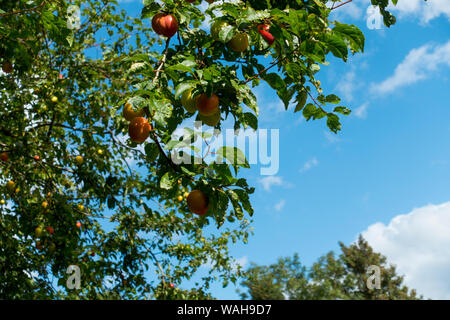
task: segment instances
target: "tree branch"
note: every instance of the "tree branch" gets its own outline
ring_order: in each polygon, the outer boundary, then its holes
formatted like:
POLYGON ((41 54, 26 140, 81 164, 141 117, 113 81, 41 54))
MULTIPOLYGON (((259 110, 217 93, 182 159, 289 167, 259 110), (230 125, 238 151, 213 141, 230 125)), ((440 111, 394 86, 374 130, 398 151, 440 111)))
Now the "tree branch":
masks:
POLYGON ((166 41, 166 43, 163 55, 160 61, 160 63, 156 71, 156 74, 153 80, 153 84, 154 82, 155 84, 158 79, 161 72, 161 70, 166 61, 167 57, 168 49, 169 49, 170 39, 172 38, 168 38, 166 41))
POLYGON ((38 7, 24 9, 16 11, 3 13, 4 14, 0 14, 0 17, 6 16, 15 15, 31 11, 35 11, 42 7, 47 1, 48 0, 44 0, 41 4, 37 6, 38 7))

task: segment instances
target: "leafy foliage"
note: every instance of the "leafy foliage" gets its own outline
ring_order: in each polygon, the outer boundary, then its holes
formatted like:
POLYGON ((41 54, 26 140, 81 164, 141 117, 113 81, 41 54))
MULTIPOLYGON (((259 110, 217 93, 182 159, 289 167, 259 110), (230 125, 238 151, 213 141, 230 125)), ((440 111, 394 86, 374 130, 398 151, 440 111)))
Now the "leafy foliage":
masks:
MULTIPOLYGON (((229 244, 247 240, 250 233, 250 217, 253 213, 249 195, 255 190, 237 175, 249 163, 207 163, 201 155, 193 164, 175 164, 177 152, 170 153, 180 142, 172 140, 172 135, 185 119, 193 116, 181 106, 180 95, 192 88, 192 95, 217 93, 222 117, 235 119, 235 128, 246 127, 257 128, 258 104, 251 89, 265 80, 289 109, 291 105, 307 119, 327 119, 326 124, 334 133, 341 129, 339 115, 348 115, 351 110, 339 105, 340 99, 333 94, 325 95, 315 76, 329 54, 346 61, 350 53, 364 52, 364 36, 357 27, 328 20, 331 9, 326 7, 326 1, 283 1, 274 6, 261 7, 255 2, 214 2, 203 14, 197 6, 200 2, 189 3, 181 0, 145 1, 141 18, 132 18, 119 8, 117 0, 40 1, 8 1, 0 8, 0 58, 5 72, 0 76, 0 152, 8 154, 9 160, 0 162, 2 204, 0 208, 0 296, 4 298, 116 298, 170 297, 169 282, 177 286, 194 275, 203 264, 210 262, 212 272, 200 280, 188 297, 203 297, 212 280, 236 281, 240 274, 228 252, 229 244), (141 147, 127 138, 128 123, 120 113, 125 102, 144 111, 153 128, 149 139, 141 147), (159 12, 172 13, 179 22, 179 34, 169 39, 159 38, 152 29, 150 19, 159 12), (207 217, 199 218, 189 212, 185 201, 176 200, 192 189, 199 189, 209 196, 210 207, 207 217), (67 267, 73 263, 81 267, 82 287, 78 291, 65 288, 67 267), (248 33, 250 48, 243 53, 234 52, 226 44, 238 31, 248 33), (214 40, 208 32, 200 28, 206 17, 229 22, 219 33, 219 40, 214 40), (81 8, 81 25, 75 29, 66 22, 70 4, 81 8), (257 31, 257 24, 268 23, 277 41, 270 47, 257 31)), ((225 159, 243 156, 239 150, 223 149, 221 155, 225 159)))

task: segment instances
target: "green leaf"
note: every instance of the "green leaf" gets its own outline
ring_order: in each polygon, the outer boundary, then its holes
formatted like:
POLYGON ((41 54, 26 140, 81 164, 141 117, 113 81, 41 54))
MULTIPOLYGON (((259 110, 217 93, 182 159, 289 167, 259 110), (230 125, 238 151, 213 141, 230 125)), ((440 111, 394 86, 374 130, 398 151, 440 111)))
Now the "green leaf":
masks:
POLYGON ((296 63, 289 63, 285 65, 286 71, 289 77, 295 82, 300 81, 302 76, 304 72, 303 68, 298 64, 296 63))
POLYGON ((244 154, 239 148, 235 147, 225 147, 227 146, 220 148, 217 153, 217 158, 218 162, 221 162, 223 158, 224 159, 230 163, 235 169, 236 174, 237 173, 237 169, 239 166, 247 168, 249 168, 249 165, 246 158, 244 154))
POLYGON ((311 103, 307 104, 303 110, 303 115, 308 122, 312 117, 313 120, 320 119, 326 116, 327 114, 323 109, 316 107, 316 105, 315 105, 311 103))
POLYGON ((254 211, 251 205, 248 193, 245 191, 240 189, 236 189, 234 190, 238 197, 244 210, 248 212, 250 216, 253 216, 254 211))
POLYGON ((192 68, 184 65, 182 64, 178 64, 176 65, 170 66, 166 68, 166 72, 169 71, 180 71, 184 72, 191 73, 193 72, 192 68))
POLYGON ((336 133, 341 130, 341 125, 338 116, 332 113, 328 113, 327 116, 328 117, 327 121, 327 125, 332 132, 336 133))
POLYGON ((258 126, 258 121, 257 117, 254 114, 247 112, 243 114, 243 119, 242 123, 250 126, 252 129, 257 130, 258 126))
POLYGON ((355 52, 364 52, 365 43, 365 39, 364 35, 360 29, 353 25, 342 24, 336 21, 336 26, 332 29, 333 33, 337 34, 348 41, 350 48, 355 52))
POLYGON ((337 107, 332 111, 335 112, 340 113, 344 115, 349 115, 351 114, 351 110, 345 107, 341 106, 337 107))
POLYGON ((294 113, 295 112, 301 111, 304 107, 306 103, 308 96, 306 90, 301 90, 298 94, 297 99, 296 97, 297 103, 294 113))
POLYGON ((165 189, 163 190, 168 190, 172 189, 173 186, 175 182, 174 181, 169 172, 168 172, 164 174, 160 181, 160 188, 165 189))
POLYGON ((340 103, 341 99, 337 96, 333 94, 326 96, 325 102, 326 101, 328 103, 336 104, 340 103))
POLYGON ((150 99, 149 104, 149 108, 152 115, 153 120, 158 124, 163 126, 167 124, 167 121, 170 117, 172 113, 172 105, 170 101, 171 100, 162 100, 150 99))
POLYGON ((184 81, 177 85, 177 86, 175 90, 175 98, 177 99, 186 91, 192 88, 194 88, 197 82, 191 81, 184 81))
POLYGON ((265 75, 264 74, 263 78, 273 89, 278 90, 282 90, 286 88, 286 85, 284 81, 278 74, 274 73, 270 73, 265 75))
POLYGON ((236 216, 238 220, 242 220, 244 216, 244 214, 241 206, 239 203, 239 197, 235 191, 236 190, 227 190, 227 194, 233 206, 235 212, 235 216, 236 216))
POLYGON ((223 43, 226 43, 230 41, 233 37, 236 31, 236 27, 232 26, 226 26, 220 30, 219 35, 219 41, 223 43))
POLYGON ((331 35, 327 34, 324 38, 323 42, 326 46, 333 54, 335 57, 343 59, 345 61, 347 60, 348 52, 347 46, 345 42, 339 37, 335 35, 331 35))
POLYGON ((74 39, 73 36, 73 34, 71 34, 67 36, 66 39, 70 47, 72 47, 74 39))
POLYGON ((144 148, 147 157, 147 161, 152 162, 154 162, 157 158, 159 154, 159 150, 158 146, 154 143, 147 143, 144 148))

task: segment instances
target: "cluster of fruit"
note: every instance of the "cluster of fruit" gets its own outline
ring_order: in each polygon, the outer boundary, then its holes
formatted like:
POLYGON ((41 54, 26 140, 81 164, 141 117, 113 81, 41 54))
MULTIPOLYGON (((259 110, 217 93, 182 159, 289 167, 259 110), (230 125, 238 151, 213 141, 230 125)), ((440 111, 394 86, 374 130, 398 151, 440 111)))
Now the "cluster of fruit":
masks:
MULTIPOLYGON (((180 188, 181 194, 177 198, 178 202, 182 202, 186 200, 189 210, 194 213, 200 216, 206 215, 209 209, 209 198, 203 191, 199 190, 194 190, 188 193, 185 187, 180 188)), ((181 187, 182 181, 180 178, 178 181, 178 185, 181 187)))
MULTIPOLYGON (((126 103, 123 109, 123 115, 126 120, 130 121, 129 128, 129 135, 131 140, 138 143, 144 142, 148 137, 152 126, 149 123, 143 116, 145 115, 145 111, 142 109, 135 111, 130 103, 126 103)), ((200 190, 194 190, 189 193, 185 192, 184 195, 178 196, 178 201, 180 202, 186 199, 190 211, 201 216, 205 215, 209 208, 209 197, 200 190)), ((220 118, 220 114, 218 106, 218 99, 216 95, 210 98, 209 98, 204 94, 195 99, 199 107, 194 107, 203 113, 200 114, 206 114, 206 118, 209 115, 218 113, 220 118)), ((189 105, 195 100, 190 97, 184 99, 184 104, 188 101, 189 105)))
MULTIPOLYGON (((243 52, 247 50, 249 45, 249 39, 247 33, 243 31, 237 31, 234 35, 230 41, 227 44, 233 51, 238 52, 243 52)), ((211 26, 210 33, 211 31, 211 37, 216 41, 220 41, 219 34, 221 30, 230 26, 226 21, 220 20, 216 20, 211 26)), ((257 30, 269 45, 269 46, 273 44, 276 38, 270 33, 270 26, 266 24, 261 24, 257 26, 257 30)))
POLYGON ((217 125, 221 118, 221 114, 219 106, 219 100, 218 96, 214 93, 209 97, 205 93, 195 96, 192 95, 193 88, 188 90, 184 91, 181 98, 181 102, 184 108, 190 113, 194 113, 198 110, 199 117, 202 122, 208 125, 213 127, 217 125))
POLYGON ((130 103, 126 103, 123 109, 123 115, 126 120, 130 122, 129 127, 129 135, 131 140, 137 143, 143 143, 149 136, 152 129, 150 124, 147 119, 143 117, 145 114, 144 110, 135 111, 130 103))
MULTIPOLYGON (((43 247, 48 247, 49 254, 55 250, 56 246, 52 239, 53 234, 55 233, 55 229, 51 226, 47 226, 43 229, 42 225, 35 228, 35 235, 36 239, 37 239, 35 243, 36 249, 41 250, 45 249, 43 247)), ((50 213, 49 208, 48 210, 49 202, 44 200, 41 205, 44 210, 44 213, 50 213)), ((82 223, 78 220, 75 225, 79 230, 82 226, 82 223)), ((83 205, 80 204, 76 207, 79 209, 84 209, 83 205)), ((50 192, 47 196, 51 196, 50 192)))
MULTIPOLYGON (((153 17, 152 22, 152 29, 158 34, 170 38, 177 33, 179 26, 177 18, 173 15, 166 13, 160 12, 153 17)), ((240 30, 239 32, 235 33, 232 39, 228 42, 228 46, 233 50, 237 52, 243 52, 247 50, 249 45, 249 39, 247 33, 240 30)), ((270 32, 270 26, 266 24, 260 24, 257 28, 258 31, 270 46, 275 41, 275 37, 270 32)), ((219 41, 219 31, 230 25, 226 21, 218 20, 211 25, 211 35, 214 40, 219 41)), ((196 0, 185 0, 190 3, 192 3, 196 0)), ((215 0, 207 0, 208 3, 213 3, 215 0)))
MULTIPOLYGON (((213 92, 210 96, 203 92, 197 95, 193 95, 194 88, 183 91, 181 98, 181 105, 190 113, 194 113, 198 111, 198 115, 201 121, 210 126, 215 127, 220 121, 221 115, 218 96, 213 92)), ((123 109, 123 115, 126 120, 130 121, 129 128, 129 135, 131 140, 137 143, 143 143, 148 137, 152 128, 148 121, 144 117, 145 113, 143 109, 135 111, 130 103, 126 103, 123 109)), ((161 11, 152 17, 152 28, 157 34, 170 38, 174 36, 178 31, 179 25, 177 18, 173 15, 161 11)), ((209 198, 202 190, 194 190, 188 193, 178 196, 178 201, 182 201, 186 199, 189 210, 194 213, 203 216, 208 212, 209 206, 209 198)), ((236 52, 243 52, 247 50, 249 45, 248 33, 238 30, 227 44, 229 48, 236 52)), ((219 34, 222 29, 230 26, 226 21, 218 20, 211 25, 211 36, 215 41, 219 41, 219 34)), ((275 40, 274 36, 270 32, 270 25, 262 24, 257 27, 258 31, 269 45, 272 45, 275 40)), ((185 0, 192 4, 195 0, 185 0)), ((215 0, 205 0, 211 4, 215 0)))
POLYGON ((47 239, 48 235, 52 236, 54 233, 54 228, 50 226, 45 227, 45 232, 42 228, 42 227, 38 226, 35 230, 35 236, 40 240, 36 240, 35 245, 37 250, 43 250, 44 246, 48 246, 48 250, 50 254, 51 253, 55 250, 56 246, 54 242, 53 242, 49 239, 47 239), (44 234, 47 233, 49 234, 44 234))
MULTIPOLYGON (((219 105, 219 99, 215 93, 208 97, 205 93, 196 96, 192 96, 192 89, 184 92, 181 99, 182 104, 189 113, 194 113, 198 111, 200 120, 207 125, 214 127, 220 122, 221 116, 219 105)), ((152 29, 158 34, 170 38, 177 33, 179 26, 177 18, 173 15, 166 13, 160 12, 153 17, 152 22, 152 29)), ((247 33, 242 31, 237 31, 227 45, 234 51, 239 52, 243 52, 247 50, 249 45, 249 39, 247 33)), ((222 20, 218 20, 211 25, 211 36, 214 40, 219 41, 219 32, 230 25, 222 20)), ((275 37, 270 32, 270 26, 266 24, 262 24, 257 27, 258 31, 270 46, 275 41, 275 37)), ((185 0, 192 4, 195 0, 185 0)), ((213 3, 215 0, 209 0, 208 3, 213 3)))

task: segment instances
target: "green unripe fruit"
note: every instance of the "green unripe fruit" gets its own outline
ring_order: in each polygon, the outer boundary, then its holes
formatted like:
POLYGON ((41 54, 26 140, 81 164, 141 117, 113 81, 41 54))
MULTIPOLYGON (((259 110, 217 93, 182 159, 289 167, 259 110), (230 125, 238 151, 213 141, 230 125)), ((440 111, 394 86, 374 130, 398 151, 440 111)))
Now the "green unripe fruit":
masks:
POLYGON ((205 124, 209 126, 214 127, 219 123, 221 118, 221 113, 219 108, 214 114, 210 116, 206 116, 199 114, 199 117, 201 121, 205 124))
POLYGON ((191 89, 184 91, 181 98, 181 102, 184 108, 190 113, 194 113, 197 111, 196 100, 192 95, 192 89, 191 89))
POLYGON ((227 26, 229 26, 229 24, 223 21, 217 20, 219 21, 215 21, 211 26, 210 30, 211 36, 215 41, 219 41, 219 34, 222 29, 227 26))
POLYGON ((243 52, 247 50, 249 45, 249 39, 247 34, 242 32, 237 32, 229 42, 228 45, 233 51, 238 52, 243 52))
POLYGON ((35 235, 38 239, 39 238, 42 236, 43 232, 42 228, 38 227, 35 229, 35 235))

